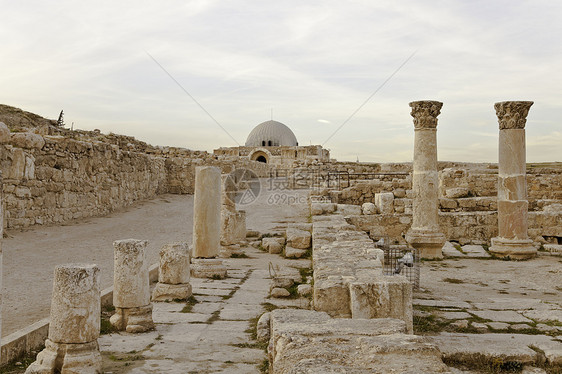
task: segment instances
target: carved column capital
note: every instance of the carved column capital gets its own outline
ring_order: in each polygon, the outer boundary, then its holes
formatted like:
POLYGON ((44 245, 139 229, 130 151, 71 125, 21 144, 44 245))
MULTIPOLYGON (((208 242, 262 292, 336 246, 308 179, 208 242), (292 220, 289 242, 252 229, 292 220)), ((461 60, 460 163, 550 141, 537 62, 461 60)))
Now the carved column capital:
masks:
POLYGON ((532 101, 505 101, 496 103, 494 105, 498 119, 500 130, 507 129, 525 129, 526 120, 529 110, 533 103, 532 101))
POLYGON ((435 129, 437 126, 437 118, 444 103, 436 101, 415 101, 408 104, 412 109, 410 113, 414 119, 414 125, 415 129, 435 129))

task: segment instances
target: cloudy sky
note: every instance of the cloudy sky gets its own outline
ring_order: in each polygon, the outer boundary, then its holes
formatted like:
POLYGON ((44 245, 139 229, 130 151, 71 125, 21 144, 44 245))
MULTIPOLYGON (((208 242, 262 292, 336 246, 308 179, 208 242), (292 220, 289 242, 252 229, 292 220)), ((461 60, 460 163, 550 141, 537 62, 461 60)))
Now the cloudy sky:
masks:
POLYGON ((413 125, 408 106, 409 101, 430 99, 444 102, 438 125, 439 160, 497 162, 498 125, 492 103, 507 100, 534 100, 527 122, 527 161, 562 161, 562 2, 548 0, 524 1, 515 0, 427 1, 414 0, 300 1, 98 1, 94 2, 58 1, 1 1, 0 31, 0 102, 55 119, 63 108, 66 122, 78 128, 126 134, 155 145, 169 145, 210 151, 221 146, 243 145, 251 128, 272 117, 292 128, 301 144, 324 144, 338 160, 385 162, 412 160, 413 125), (381 88, 333 137, 334 131, 376 91, 381 88), (225 133, 179 85, 183 87, 229 134, 225 133))

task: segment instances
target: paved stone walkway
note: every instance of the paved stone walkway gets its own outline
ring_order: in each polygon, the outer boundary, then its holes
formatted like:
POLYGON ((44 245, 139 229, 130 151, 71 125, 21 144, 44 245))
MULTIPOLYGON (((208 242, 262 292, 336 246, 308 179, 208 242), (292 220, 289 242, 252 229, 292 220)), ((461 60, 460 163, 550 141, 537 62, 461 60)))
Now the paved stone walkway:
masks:
POLYGON ((269 308, 293 306, 291 307, 308 308, 309 299, 269 299, 269 264, 276 266, 291 266, 299 268, 309 268, 312 262, 308 259, 290 260, 263 252, 249 246, 245 251, 250 258, 230 259, 224 260, 228 268, 228 279, 218 280, 191 278, 194 296, 197 301, 188 312, 185 302, 154 303, 153 317, 156 324, 156 330, 145 334, 113 333, 102 336, 99 341, 103 357, 104 373, 259 373, 266 357, 265 350, 251 337, 250 329, 255 326, 256 318, 269 308))

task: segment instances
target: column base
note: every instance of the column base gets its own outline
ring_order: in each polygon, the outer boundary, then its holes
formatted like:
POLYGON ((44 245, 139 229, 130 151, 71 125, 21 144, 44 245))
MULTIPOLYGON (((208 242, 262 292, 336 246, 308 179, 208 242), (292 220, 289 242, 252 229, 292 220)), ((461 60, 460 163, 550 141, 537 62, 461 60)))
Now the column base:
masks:
POLYGON ((143 307, 125 308, 116 307, 115 314, 110 319, 110 323, 119 331, 125 331, 131 333, 140 333, 152 330, 155 328, 152 316, 152 304, 143 307))
POLYGON ((443 259, 442 248, 446 240, 445 235, 438 232, 410 229, 406 235, 405 239, 410 245, 419 251, 421 258, 430 259, 443 259))
POLYGON ((97 340, 87 343, 70 344, 64 343, 56 343, 46 338, 45 347, 37 356, 36 361, 31 364, 24 373, 29 374, 50 374, 54 373, 77 374, 97 374, 102 373, 102 360, 97 340))
POLYGON ((516 239, 508 239, 499 237, 491 238, 491 246, 488 250, 496 256, 502 258, 508 258, 518 260, 529 259, 535 257, 537 254, 537 250, 532 244, 532 240, 528 239, 524 240, 516 239))
POLYGON ((191 276, 198 278, 203 278, 222 279, 226 278, 227 274, 227 268, 223 264, 222 259, 210 258, 195 258, 191 260, 191 276))
POLYGON ((152 294, 152 301, 162 301, 185 300, 192 295, 192 287, 190 283, 172 284, 162 283, 158 282, 155 287, 152 294))

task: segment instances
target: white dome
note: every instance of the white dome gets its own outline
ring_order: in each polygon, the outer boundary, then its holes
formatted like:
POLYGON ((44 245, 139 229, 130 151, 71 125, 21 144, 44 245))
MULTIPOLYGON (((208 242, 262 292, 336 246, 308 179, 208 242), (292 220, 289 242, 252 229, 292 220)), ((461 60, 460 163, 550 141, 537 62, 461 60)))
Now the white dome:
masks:
POLYGON ((257 125, 250 133, 246 141, 245 146, 249 147, 268 146, 297 146, 298 144, 296 137, 289 127, 277 121, 270 120, 257 125))

